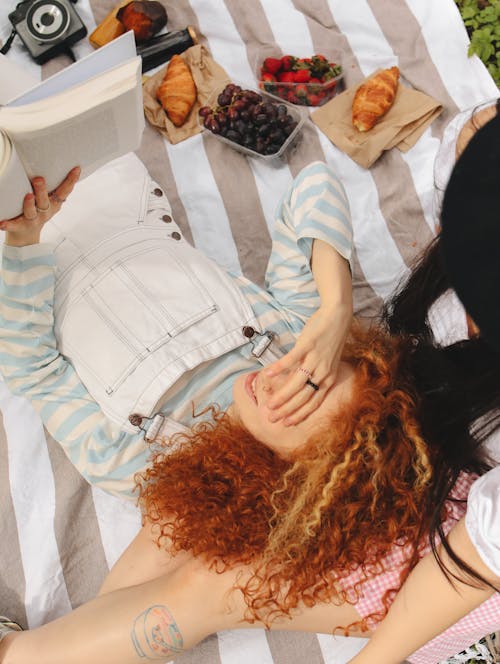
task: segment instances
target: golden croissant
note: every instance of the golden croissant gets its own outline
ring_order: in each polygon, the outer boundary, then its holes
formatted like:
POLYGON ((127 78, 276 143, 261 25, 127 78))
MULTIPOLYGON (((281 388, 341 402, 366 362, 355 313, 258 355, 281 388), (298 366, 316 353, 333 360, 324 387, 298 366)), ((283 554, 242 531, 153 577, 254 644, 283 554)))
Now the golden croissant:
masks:
POLYGON ((361 85, 357 90, 354 96, 352 106, 352 124, 361 132, 365 132, 371 129, 376 123, 393 105, 397 89, 399 76, 400 72, 398 67, 395 66, 381 71, 361 85))
POLYGON ((185 122, 196 100, 197 93, 195 84, 189 68, 179 55, 174 55, 171 59, 168 66, 163 80, 157 90, 156 97, 166 112, 169 118, 175 126, 179 127, 185 122))

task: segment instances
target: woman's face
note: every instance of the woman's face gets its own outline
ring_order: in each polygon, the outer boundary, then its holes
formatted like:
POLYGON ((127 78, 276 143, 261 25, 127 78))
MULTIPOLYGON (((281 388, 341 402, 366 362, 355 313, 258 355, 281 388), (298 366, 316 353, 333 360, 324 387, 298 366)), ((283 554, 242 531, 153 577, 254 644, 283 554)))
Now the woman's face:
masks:
MULTIPOLYGON (((230 416, 235 418, 258 440, 277 452, 285 456, 305 443, 315 430, 320 428, 323 422, 327 421, 334 411, 338 409, 342 402, 350 398, 354 377, 354 369, 349 365, 341 361, 336 382, 328 391, 321 405, 303 421, 296 425, 286 426, 283 421, 269 422, 269 416, 272 412, 267 405, 272 396, 283 384, 289 377, 288 373, 284 373, 272 378, 267 377, 262 370, 241 375, 235 382, 233 389, 233 403, 228 411, 230 416)), ((305 384, 303 389, 312 389, 305 384)))

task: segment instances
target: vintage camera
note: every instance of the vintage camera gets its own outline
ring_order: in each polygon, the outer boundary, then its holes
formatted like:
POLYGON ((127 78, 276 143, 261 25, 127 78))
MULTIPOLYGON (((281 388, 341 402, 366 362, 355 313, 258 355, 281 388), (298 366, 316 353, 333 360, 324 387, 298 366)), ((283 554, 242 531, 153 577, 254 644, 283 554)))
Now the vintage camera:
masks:
POLYGON ((71 0, 25 0, 17 5, 14 11, 9 14, 9 19, 34 60, 40 65, 59 54, 67 52, 70 46, 86 36, 87 30, 81 19, 74 8, 71 0))

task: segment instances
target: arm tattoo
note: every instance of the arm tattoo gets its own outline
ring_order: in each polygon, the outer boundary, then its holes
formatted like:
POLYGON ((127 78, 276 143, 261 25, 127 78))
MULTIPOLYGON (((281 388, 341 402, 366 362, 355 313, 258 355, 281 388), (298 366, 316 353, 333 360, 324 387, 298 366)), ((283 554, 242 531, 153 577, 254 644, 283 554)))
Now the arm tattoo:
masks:
POLYGON ((149 659, 156 659, 182 652, 183 648, 183 637, 169 609, 163 605, 153 605, 138 615, 134 621, 131 633, 132 642, 139 657, 149 659))

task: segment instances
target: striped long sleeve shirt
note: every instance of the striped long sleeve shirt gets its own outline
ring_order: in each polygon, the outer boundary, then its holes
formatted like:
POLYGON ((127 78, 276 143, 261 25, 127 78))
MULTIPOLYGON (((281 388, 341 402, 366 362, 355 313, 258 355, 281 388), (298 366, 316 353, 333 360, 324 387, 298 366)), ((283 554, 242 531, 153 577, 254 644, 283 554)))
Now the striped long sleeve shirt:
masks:
MULTIPOLYGON (((54 332, 53 302, 55 279, 55 261, 52 245, 41 243, 20 248, 4 245, 0 289, 0 370, 12 392, 28 398, 39 413, 47 430, 59 442, 78 471, 90 482, 106 490, 129 498, 133 497, 134 475, 146 467, 150 451, 140 432, 134 434, 124 431, 108 420, 81 382, 71 364, 59 353, 54 332)), ((272 249, 266 274, 265 288, 261 288, 240 275, 231 275, 249 302, 263 329, 273 330, 277 335, 281 349, 286 352, 292 348, 305 322, 319 306, 319 298, 310 268, 310 262, 313 240, 319 239, 330 244, 348 261, 351 257, 352 233, 348 203, 341 183, 330 167, 316 161, 301 171, 281 200, 275 218, 272 249)), ((185 374, 165 395, 160 406, 161 411, 185 426, 193 425, 193 405, 197 412, 215 402, 224 411, 232 401, 232 385, 239 374, 256 369, 257 360, 251 354, 251 344, 246 344, 185 374)))

